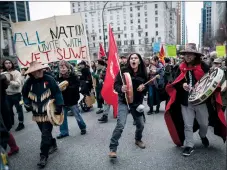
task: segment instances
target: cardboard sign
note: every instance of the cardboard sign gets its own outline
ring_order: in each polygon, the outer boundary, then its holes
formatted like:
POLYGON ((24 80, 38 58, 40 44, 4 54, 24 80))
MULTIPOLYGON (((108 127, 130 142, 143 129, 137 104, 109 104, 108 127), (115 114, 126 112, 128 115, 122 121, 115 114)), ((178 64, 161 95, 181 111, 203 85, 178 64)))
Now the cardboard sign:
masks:
POLYGON ((224 57, 226 55, 226 51, 225 46, 216 46, 217 57, 224 57))
POLYGON ((176 52, 177 50, 175 45, 169 45, 165 48, 167 48, 167 53, 169 57, 176 57, 177 56, 176 52))
POLYGON ((18 57, 18 63, 21 68, 26 67, 33 61, 38 61, 42 63, 49 63, 62 60, 68 60, 66 61, 77 60, 88 60, 89 56, 87 38, 80 13, 72 15, 60 16, 55 16, 53 17, 35 21, 12 23, 13 33, 13 41, 16 48, 16 52, 18 57))

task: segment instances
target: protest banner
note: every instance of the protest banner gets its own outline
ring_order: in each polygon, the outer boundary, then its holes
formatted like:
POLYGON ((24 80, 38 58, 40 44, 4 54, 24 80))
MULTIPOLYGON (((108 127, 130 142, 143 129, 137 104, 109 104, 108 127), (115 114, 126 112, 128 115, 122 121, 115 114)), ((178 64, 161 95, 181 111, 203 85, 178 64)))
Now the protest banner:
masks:
POLYGON ((167 50, 167 53, 169 57, 176 57, 177 56, 176 52, 177 50, 175 45, 168 45, 166 46, 167 50))
POLYGON ((153 46, 153 52, 155 53, 160 52, 160 43, 154 43, 153 46))
POLYGON ((13 35, 13 41, 16 48, 16 52, 18 57, 18 63, 21 68, 26 67, 33 61, 37 61, 43 63, 49 63, 62 60, 68 60, 66 61, 77 60, 90 60, 89 54, 86 33, 83 25, 83 21, 80 13, 72 15, 56 16, 49 18, 33 21, 24 22, 12 23, 13 35))
POLYGON ((224 57, 226 54, 226 50, 224 45, 222 46, 216 46, 217 57, 224 57))

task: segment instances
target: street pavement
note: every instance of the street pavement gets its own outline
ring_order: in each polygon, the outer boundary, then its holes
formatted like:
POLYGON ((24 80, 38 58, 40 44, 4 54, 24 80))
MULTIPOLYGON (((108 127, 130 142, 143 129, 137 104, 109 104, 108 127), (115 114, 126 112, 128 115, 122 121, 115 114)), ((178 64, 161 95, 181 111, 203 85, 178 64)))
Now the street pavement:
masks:
MULTIPOLYGON (((90 112, 82 113, 82 115, 87 125, 87 134, 82 136, 76 121, 73 116, 68 116, 68 120, 70 132, 70 136, 63 139, 57 140, 58 147, 58 151, 51 155, 48 160, 48 163, 45 169, 48 170, 226 170, 226 144, 224 144, 222 139, 217 137, 211 132, 212 128, 209 129, 208 136, 210 143, 210 148, 204 148, 197 132, 194 136, 196 149, 190 157, 182 157, 182 147, 176 147, 173 143, 168 132, 164 119, 164 103, 161 104, 160 114, 150 115, 146 115, 146 121, 143 136, 143 140, 146 144, 146 149, 139 149, 134 143, 135 126, 133 126, 133 120, 131 115, 128 115, 127 123, 120 140, 117 154, 118 158, 114 160, 110 160, 108 156, 109 150, 109 144, 112 133, 116 124, 116 119, 113 119, 112 111, 109 115, 109 123, 101 124, 96 120, 102 116, 95 113, 97 109, 94 107, 90 112)), ((12 130, 12 132, 20 149, 19 153, 10 157, 11 170, 36 170, 39 158, 41 134, 35 122, 31 121, 32 114, 25 111, 25 129, 19 132, 15 132, 15 126, 12 130)), ((54 127, 53 132, 53 136, 56 137, 59 133, 59 127, 54 127)))

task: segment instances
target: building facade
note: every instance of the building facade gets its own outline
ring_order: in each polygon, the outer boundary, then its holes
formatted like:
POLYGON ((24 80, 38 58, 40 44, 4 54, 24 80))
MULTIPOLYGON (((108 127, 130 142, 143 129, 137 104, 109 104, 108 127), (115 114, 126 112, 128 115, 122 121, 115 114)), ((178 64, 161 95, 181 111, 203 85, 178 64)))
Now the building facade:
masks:
POLYGON ((152 43, 159 42, 165 44, 176 44, 177 35, 176 18, 176 11, 177 3, 167 2, 71 2, 71 14, 81 12, 84 22, 88 38, 91 59, 96 59, 99 48, 99 43, 103 44, 106 51, 108 51, 108 24, 110 24, 113 30, 118 48, 118 52, 123 55, 132 52, 136 52, 140 53, 145 56, 148 55, 149 57, 152 53, 152 43))
POLYGON ((181 45, 185 45, 186 43, 186 25, 185 12, 186 8, 185 7, 185 2, 180 2, 181 4, 181 45))

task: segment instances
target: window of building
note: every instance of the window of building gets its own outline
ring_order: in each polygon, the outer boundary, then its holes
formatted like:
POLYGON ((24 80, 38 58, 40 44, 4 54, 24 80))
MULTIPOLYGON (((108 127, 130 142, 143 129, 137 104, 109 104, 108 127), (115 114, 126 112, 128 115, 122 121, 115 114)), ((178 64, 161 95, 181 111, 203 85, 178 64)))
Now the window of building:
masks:
POLYGON ((138 4, 140 4, 139 0, 137 3, 138 4))
POLYGON ((135 44, 133 39, 132 41, 131 39, 131 45, 134 45, 135 44))
POLYGON ((156 31, 156 36, 158 36, 158 31, 156 31))
POLYGON ((141 29, 141 27, 142 26, 138 25, 138 29, 141 29))
POLYGON ((124 30, 125 32, 127 28, 125 27, 127 26, 124 26, 124 30))
POLYGON ((154 38, 152 38, 152 42, 154 42, 154 38))
POLYGON ((142 51, 142 48, 139 48, 139 51, 142 51))
POLYGON ((138 19, 138 23, 140 23, 140 19, 138 19))
POLYGON ((126 14, 124 14, 124 19, 126 19, 126 14))
POLYGON ((78 2, 78 6, 80 6, 80 2, 78 2))
POLYGON ((118 31, 120 31, 120 27, 118 27, 118 31))
POLYGON ((93 43, 93 47, 95 47, 95 43, 93 43))
POLYGON ((148 36, 148 32, 145 32, 145 36, 148 36))
POLYGON ((155 21, 157 22, 158 21, 158 17, 155 17, 155 21))
POLYGON ((148 27, 147 23, 146 25, 145 23, 145 29, 149 28, 148 27))
POLYGON ((133 24, 133 20, 130 20, 130 23, 133 24))
POLYGON ((124 34, 124 38, 127 38, 127 34, 124 34))
POLYGON ((107 39, 108 38, 106 34, 105 39, 107 39))
POLYGON ((131 32, 131 38, 135 37, 134 36, 133 32, 132 34, 131 32))
POLYGON ((155 27, 156 28, 158 28, 158 24, 156 22, 155 27))
POLYGON ((87 19, 85 19, 85 23, 87 23, 87 19))
POLYGON ((146 23, 148 21, 146 17, 145 20, 146 23))
POLYGON ((124 42, 124 45, 128 45, 128 41, 126 39, 124 42))
POLYGON ((131 6, 130 9, 131 13, 133 10, 133 8, 131 6))
POLYGON ((102 40, 102 38, 103 37, 99 36, 99 40, 102 40))
POLYGON ((147 16, 147 12, 145 12, 145 16, 147 16))
POLYGON ((138 36, 141 37, 141 33, 139 31, 138 36))
POLYGON ((80 8, 78 8, 78 11, 80 11, 80 8))
POLYGON ((147 10, 147 5, 146 6, 145 4, 144 9, 147 10))
POLYGON ((145 38, 145 43, 148 43, 149 41, 149 39, 147 38, 145 38))
POLYGON ((117 41, 117 45, 120 46, 121 46, 121 41, 117 41))
POLYGON ((133 15, 134 14, 130 13, 130 17, 133 17, 133 15))
POLYGON ((129 4, 132 5, 132 3, 129 4))
POLYGON ((87 17, 87 13, 85 13, 85 17, 87 17))
POLYGON ((158 11, 156 9, 155 14, 156 15, 158 15, 158 11))
POLYGON ((158 41, 161 42, 161 37, 158 37, 158 41))
POLYGON ((113 16, 110 16, 110 20, 113 20, 113 16))
POLYGON ((118 38, 120 38, 120 34, 118 34, 118 38))
POLYGON ((126 24, 126 20, 124 20, 124 24, 126 24))
POLYGON ((101 29, 99 29, 99 33, 101 33, 101 29))
POLYGON ((127 49, 124 49, 124 52, 127 52, 127 49))
POLYGON ((72 3, 72 7, 74 7, 74 3, 72 3))
POLYGON ((73 9, 73 13, 75 13, 75 9, 73 9))
POLYGON ((133 26, 131 26, 131 30, 133 30, 133 26))
POLYGON ((126 12, 126 8, 123 8, 123 12, 126 12))
POLYGON ((158 4, 155 4, 155 9, 159 8, 158 7, 158 4))
POLYGON ((138 17, 140 17, 140 13, 138 13, 138 17))

